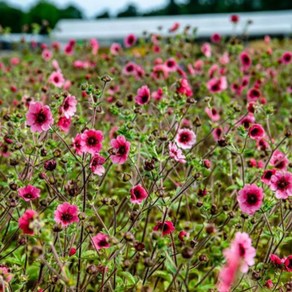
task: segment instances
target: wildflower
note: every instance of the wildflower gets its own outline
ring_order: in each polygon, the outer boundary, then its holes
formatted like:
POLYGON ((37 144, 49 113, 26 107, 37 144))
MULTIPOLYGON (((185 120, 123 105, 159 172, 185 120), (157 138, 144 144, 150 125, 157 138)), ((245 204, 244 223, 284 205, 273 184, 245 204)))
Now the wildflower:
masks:
POLYGON ((227 89, 227 80, 225 76, 220 76, 222 77, 218 78, 215 77, 211 79, 207 82, 207 87, 211 94, 212 93, 219 93, 227 89))
POLYGON ((254 115, 250 113, 249 114, 245 116, 245 117, 240 120, 240 125, 244 125, 242 126, 246 129, 250 129, 249 128, 255 121, 254 115))
POLYGON ((113 148, 113 153, 110 157, 113 163, 118 164, 124 164, 128 158, 128 157, 130 150, 130 142, 127 141, 124 136, 119 136, 116 138, 111 140, 111 145, 113 148))
POLYGON ((155 231, 161 230, 162 231, 162 235, 164 236, 172 233, 175 229, 175 228, 172 222, 170 221, 165 221, 164 224, 162 222, 158 222, 153 229, 155 231))
POLYGON ((211 41, 214 43, 220 43, 222 39, 221 35, 217 33, 215 33, 211 35, 211 41))
POLYGON ((34 233, 34 231, 31 225, 32 222, 37 215, 37 212, 33 210, 27 209, 29 210, 26 210, 20 218, 19 217, 18 224, 19 228, 22 230, 24 234, 33 235, 34 233))
POLYGON ((105 248, 109 248, 110 246, 109 240, 109 236, 105 234, 100 232, 96 236, 92 237, 93 246, 98 250, 105 248))
POLYGON ((176 71, 177 68, 177 64, 174 58, 168 58, 170 59, 166 60, 165 65, 167 69, 170 72, 172 72, 176 71))
POLYGON ((281 61, 282 63, 287 65, 291 63, 292 61, 292 52, 291 52, 287 51, 289 52, 285 52, 282 54, 281 61))
POLYGON ((261 178, 261 181, 266 184, 269 185, 272 177, 276 172, 276 169, 267 169, 269 170, 265 170, 261 178))
POLYGON ((212 50, 210 44, 208 43, 204 43, 201 47, 201 52, 208 58, 210 58, 212 54, 212 50))
POLYGON ((270 184, 270 186, 271 190, 275 192, 276 196, 276 198, 281 199, 286 199, 290 196, 292 196, 292 174, 289 172, 285 171, 277 172, 271 177, 270 184))
POLYGON ((190 149, 196 142, 196 135, 192 130, 185 128, 181 129, 179 129, 177 134, 175 138, 175 140, 178 146, 179 147, 183 149, 190 149))
POLYGON ((249 135, 251 139, 258 140, 264 137, 265 135, 265 131, 263 127, 259 124, 253 124, 249 129, 249 135))
POLYGON ((163 97, 163 90, 162 88, 158 88, 158 90, 153 92, 152 91, 151 97, 156 100, 158 101, 162 99, 163 97))
POLYGON ((65 81, 65 80, 61 72, 60 71, 56 71, 52 73, 49 78, 49 82, 56 86, 56 87, 61 88, 63 85, 65 81))
POLYGON ((10 282, 12 278, 12 273, 11 275, 10 270, 7 266, 0 264, 0 292, 2 292, 9 291, 8 284, 10 282))
POLYGON ((105 169, 103 165, 105 162, 105 158, 99 155, 100 154, 95 154, 92 158, 90 164, 90 168, 93 173, 99 175, 97 176, 101 176, 105 173, 105 169))
POLYGON ((292 255, 290 255, 285 259, 284 263, 285 267, 288 272, 292 272, 292 255))
POLYGON ((193 94, 192 90, 189 84, 187 79, 184 78, 179 81, 178 86, 176 92, 179 94, 186 95, 184 96, 191 97, 193 94))
POLYGON ((180 23, 177 22, 173 23, 173 25, 169 28, 169 32, 174 32, 178 30, 180 26, 180 23))
POLYGON ((137 41, 137 37, 133 34, 129 34, 124 40, 124 44, 126 48, 129 48, 133 46, 137 41))
POLYGON ((37 199, 39 196, 40 198, 40 189, 37 188, 31 185, 27 185, 26 187, 19 188, 18 191, 18 195, 24 199, 24 200, 28 202, 29 201, 37 199))
POLYGON ((84 131, 81 135, 81 149, 83 153, 89 153, 93 155, 101 150, 102 146, 103 137, 103 133, 100 131, 92 129, 84 131))
POLYGON ((50 106, 45 105, 45 106, 38 102, 31 102, 27 113, 26 116, 26 121, 27 125, 29 125, 32 132, 41 132, 49 130, 50 127, 53 123, 53 119, 51 111, 49 107, 50 106))
POLYGON ((60 108, 60 113, 62 114, 68 119, 74 115, 76 111, 76 109, 77 101, 75 96, 67 96, 64 100, 60 108))
POLYGON ((240 59, 243 69, 245 70, 249 69, 252 63, 250 56, 247 54, 249 53, 243 52, 240 55, 240 59))
POLYGON ((145 85, 143 86, 137 90, 137 94, 135 98, 135 102, 139 105, 143 105, 148 103, 150 100, 150 90, 147 85, 145 85))
POLYGON ((184 240, 189 238, 189 233, 183 230, 181 231, 180 231, 178 236, 179 240, 183 242, 184 240))
POLYGON ((73 147, 75 151, 78 155, 82 155, 83 151, 82 153, 82 144, 81 146, 82 138, 82 134, 77 134, 73 140, 73 147))
POLYGON ((116 43, 112 43, 111 48, 110 46, 110 51, 112 55, 119 55, 120 51, 121 53, 122 48, 120 44, 116 43))
POLYGON ((77 206, 76 205, 72 205, 67 202, 63 202, 65 203, 59 205, 56 210, 54 214, 54 221, 55 219, 56 223, 61 224, 62 227, 66 227, 71 224, 75 222, 79 222, 78 213, 79 211, 77 206))
POLYGON ((169 145, 169 156, 175 160, 176 161, 180 163, 186 163, 185 156, 184 154, 183 156, 182 150, 178 148, 176 144, 170 142, 169 145))
POLYGON ((275 254, 271 254, 270 257, 270 261, 275 265, 279 267, 283 265, 281 264, 283 264, 285 260, 283 259, 282 259, 276 255, 275 254))
POLYGON ((139 184, 130 189, 131 200, 130 198, 131 203, 141 204, 148 196, 148 194, 146 190, 139 184))
POLYGON ((252 215, 258 210, 259 210, 262 204, 263 196, 264 198, 263 190, 255 185, 256 184, 246 184, 243 189, 239 191, 237 199, 239 204, 239 206, 242 212, 248 214, 248 215, 252 215))
POLYGON ((64 132, 64 133, 68 133, 70 130, 71 122, 71 118, 61 117, 60 117, 57 124, 60 130, 64 132))
POLYGON ((247 97, 248 102, 256 102, 261 96, 261 95, 260 91, 256 88, 252 88, 248 90, 247 97))
POLYGON ((51 51, 47 49, 43 50, 42 54, 42 58, 46 61, 49 61, 52 57, 53 55, 51 51))
POLYGON ((288 158, 285 155, 285 154, 278 150, 276 150, 273 154, 270 161, 270 164, 276 168, 280 170, 286 170, 288 166, 289 162, 288 158))
POLYGON ((235 14, 234 14, 230 16, 230 21, 235 24, 239 22, 239 16, 235 14))
POLYGON ((211 109, 207 107, 206 106, 205 111, 206 113, 212 121, 216 122, 217 121, 220 119, 220 115, 216 109, 215 108, 211 108, 211 109))

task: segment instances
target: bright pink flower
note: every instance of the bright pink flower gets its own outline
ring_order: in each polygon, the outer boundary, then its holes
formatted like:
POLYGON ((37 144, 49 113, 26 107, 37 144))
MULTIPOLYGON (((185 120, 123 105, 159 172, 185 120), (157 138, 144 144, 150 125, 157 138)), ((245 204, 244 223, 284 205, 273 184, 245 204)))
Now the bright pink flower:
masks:
POLYGON ((187 97, 191 97, 193 94, 191 87, 189 84, 188 80, 184 78, 180 80, 178 84, 176 92, 179 94, 186 95, 187 97))
POLYGON ((220 76, 222 77, 218 78, 215 77, 211 79, 207 82, 207 87, 211 94, 212 93, 219 93, 227 89, 227 80, 225 76, 220 76))
POLYGON ((92 237, 92 242, 94 247, 98 250, 105 248, 109 248, 110 247, 109 236, 105 234, 100 232, 96 236, 92 237))
POLYGON ((265 151, 270 148, 269 143, 265 140, 267 139, 261 138, 263 139, 256 140, 257 148, 258 150, 265 151))
POLYGON ((258 140, 264 137, 265 135, 265 131, 263 127, 259 124, 253 124, 249 129, 249 135, 251 139, 258 140))
POLYGON ((174 58, 168 58, 170 59, 166 60, 165 65, 167 69, 169 72, 173 72, 176 71, 177 67, 177 63, 174 58))
POLYGON ((217 142, 222 139, 224 132, 224 130, 220 127, 218 127, 214 129, 212 133, 214 140, 217 142))
POLYGON ((42 54, 42 58, 46 61, 49 61, 52 57, 53 55, 51 51, 47 49, 43 50, 42 54))
POLYGON ((252 63, 251 59, 247 52, 242 52, 240 55, 240 60, 244 71, 248 70, 250 67, 252 63))
POLYGON ((271 190, 275 192, 276 196, 276 198, 281 199, 286 199, 291 196, 292 196, 292 175, 291 173, 286 171, 282 172, 278 171, 277 173, 272 176, 270 182, 270 186, 271 190))
POLYGON ((183 242, 184 240, 189 238, 190 234, 189 236, 189 233, 183 230, 181 231, 180 231, 178 236, 179 240, 183 242))
POLYGON ((102 148, 103 134, 102 132, 98 130, 91 129, 89 130, 85 130, 81 135, 81 149, 83 153, 89 153, 93 155, 98 152, 100 152, 101 148, 102 148))
POLYGON ((27 185, 26 187, 19 188, 18 191, 18 195, 24 199, 25 201, 29 201, 34 200, 40 197, 40 189, 37 188, 31 185, 27 185))
POLYGON ((180 26, 180 23, 177 22, 173 23, 173 25, 169 28, 169 32, 174 32, 178 30, 180 26))
POLYGON ((122 71, 124 75, 134 75, 135 77, 136 73, 137 64, 136 66, 136 64, 132 62, 128 62, 124 67, 122 71))
POLYGON ((23 231, 24 234, 33 235, 34 233, 34 231, 31 225, 32 222, 37 215, 37 212, 29 209, 30 210, 26 210, 20 218, 19 217, 18 224, 19 228, 23 231))
POLYGON ((247 100, 250 102, 256 102, 261 96, 261 91, 260 93, 259 89, 255 88, 252 88, 248 90, 247 96, 247 100))
POLYGON ((286 269, 288 272, 292 272, 292 255, 289 255, 285 260, 284 264, 286 269))
POLYGON ((131 203, 137 204, 141 204, 148 196, 148 194, 146 190, 139 184, 130 189, 131 200, 130 198, 131 203))
POLYGON ((177 134, 175 138, 175 140, 178 146, 179 147, 183 149, 190 149, 196 142, 196 135, 192 130, 185 128, 181 129, 179 129, 177 134))
POLYGON ((150 90, 147 85, 145 85, 141 87, 137 90, 137 96, 136 94, 135 100, 136 104, 141 105, 147 104, 150 100, 150 90))
POLYGON ((275 254, 271 254, 270 256, 270 260, 274 265, 278 266, 282 266, 282 264, 283 264, 285 260, 283 259, 282 259, 276 255, 275 254))
POLYGON ((241 262, 240 265, 240 269, 242 273, 247 273, 248 271, 249 266, 255 265, 254 264, 254 258, 256 254, 256 250, 252 247, 252 243, 250 238, 248 234, 244 232, 243 233, 239 232, 237 232, 233 241, 229 249, 225 250, 224 254, 227 260, 229 260, 233 257, 240 258, 241 262))
POLYGON ((249 113, 249 114, 240 120, 240 124, 241 126, 242 124, 245 129, 249 129, 249 128, 251 125, 252 124, 255 122, 255 118, 253 114, 249 113))
POLYGON ((54 213, 54 221, 55 219, 56 223, 61 224, 62 227, 66 227, 71 224, 75 222, 79 222, 78 214, 79 212, 78 208, 76 205, 72 205, 67 202, 63 202, 65 203, 59 205, 54 213))
POLYGON ((269 185, 270 183, 271 177, 276 173, 276 169, 267 169, 269 170, 265 170, 261 178, 261 181, 266 184, 269 185))
POLYGON ((215 33, 211 35, 211 41, 214 43, 220 43, 222 39, 221 35, 217 33, 215 33))
POLYGON ((111 48, 110 46, 110 51, 112 55, 119 55, 122 50, 122 48, 120 44, 116 43, 112 43, 111 48))
POLYGON ((92 49, 92 54, 95 55, 98 53, 99 47, 99 42, 94 38, 93 38, 90 40, 90 44, 92 49))
POLYGON ((209 43, 204 43, 201 47, 201 51, 207 58, 211 57, 212 53, 212 51, 211 47, 209 43))
POLYGON ((75 255, 76 253, 76 248, 72 247, 69 249, 68 255, 71 256, 75 255))
POLYGON ((133 34, 129 34, 124 40, 124 44, 126 48, 129 48, 133 46, 137 41, 137 37, 133 34))
POLYGON ((242 212, 247 214, 249 215, 253 215, 256 211, 260 209, 262 205, 262 201, 264 196, 263 191, 260 187, 258 187, 254 184, 246 184, 243 189, 241 189, 238 193, 237 199, 239 204, 239 206, 242 212))
POLYGON ((156 100, 158 101, 162 99, 163 97, 163 90, 162 88, 158 88, 158 90, 153 92, 152 91, 151 97, 156 100))
POLYGON ((54 123, 52 115, 49 106, 45 105, 45 106, 38 102, 30 102, 29 108, 27 113, 26 116, 26 124, 29 125, 32 132, 41 132, 49 130, 50 126, 54 123))
POLYGON ((292 52, 291 52, 287 51, 289 52, 284 52, 281 58, 281 61, 282 63, 287 65, 291 63, 292 61, 292 52))
POLYGON ((105 158, 99 155, 100 154, 95 154, 92 158, 90 164, 90 168, 93 173, 99 175, 97 176, 101 176, 105 173, 105 169, 103 165, 105 162, 105 158))
POLYGON ((178 148, 176 144, 170 142, 169 145, 169 156, 175 160, 176 161, 180 163, 186 163, 185 156, 184 154, 183 156, 182 150, 178 148))
POLYGON ((153 67, 151 75, 153 79, 157 80, 160 79, 164 79, 164 80, 168 78, 169 74, 169 72, 164 64, 158 64, 153 67))
POLYGON ((82 153, 82 134, 77 134, 73 140, 73 147, 75 151, 78 155, 82 155, 83 151, 82 153))
POLYGON ((67 118, 73 117, 76 111, 76 109, 77 101, 75 96, 71 96, 69 95, 64 99, 62 104, 60 108, 60 113, 64 115, 67 118))
POLYGON ((289 162, 288 158, 285 155, 285 154, 278 150, 276 150, 273 154, 270 161, 270 164, 276 168, 282 170, 286 170, 288 166, 289 162))
POLYGON ((158 222, 153 229, 155 231, 161 230, 162 231, 162 235, 164 236, 172 233, 175 229, 175 228, 172 222, 170 221, 165 221, 163 225, 163 222, 158 222))
POLYGON ((63 85, 65 81, 65 80, 61 72, 60 71, 56 71, 52 73, 49 78, 49 82, 56 86, 56 87, 61 88, 63 85))
POLYGON ((213 122, 220 120, 220 115, 216 109, 214 108, 212 108, 206 107, 205 110, 206 113, 212 121, 215 121, 213 122))
POLYGON ((271 289, 275 286, 274 285, 271 279, 268 279, 264 285, 266 287, 269 289, 271 289))
POLYGON ((69 118, 64 117, 60 117, 58 122, 57 124, 60 130, 66 133, 68 133, 70 129, 71 123, 71 119, 69 118))
POLYGON ((112 139, 111 141, 111 145, 113 149, 113 153, 110 157, 110 158, 114 164, 124 164, 128 158, 128 157, 130 150, 130 142, 127 141, 124 136, 119 136, 115 139, 112 139))

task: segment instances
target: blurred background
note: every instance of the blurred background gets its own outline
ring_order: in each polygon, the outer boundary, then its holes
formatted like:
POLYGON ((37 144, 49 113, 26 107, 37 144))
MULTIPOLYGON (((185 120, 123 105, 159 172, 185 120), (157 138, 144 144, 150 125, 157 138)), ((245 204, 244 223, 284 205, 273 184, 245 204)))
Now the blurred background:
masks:
POLYGON ((38 1, 34 0, 2 0, 0 3, 0 24, 2 29, 10 27, 12 33, 27 32, 33 32, 37 23, 41 27, 40 34, 48 34, 49 28, 53 29, 60 19, 111 19, 131 17, 142 17, 173 15, 194 15, 201 14, 251 12, 265 11, 286 10, 292 9, 292 0, 130 0, 42 0, 38 1))

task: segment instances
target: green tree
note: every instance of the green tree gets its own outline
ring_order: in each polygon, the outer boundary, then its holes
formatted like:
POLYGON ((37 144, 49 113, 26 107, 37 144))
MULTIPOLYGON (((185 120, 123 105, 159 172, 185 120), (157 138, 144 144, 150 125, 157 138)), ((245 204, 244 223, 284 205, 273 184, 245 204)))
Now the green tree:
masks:
POLYGON ((129 4, 127 8, 123 11, 117 14, 117 17, 132 17, 139 16, 136 6, 133 4, 129 4))
POLYGON ((96 18, 97 19, 110 18, 110 14, 109 11, 105 10, 107 11, 105 11, 100 14, 96 15, 95 19, 96 18))
POLYGON ((63 8, 60 12, 60 18, 63 19, 82 19, 83 17, 82 12, 76 7, 72 5, 70 5, 64 9, 63 8))
POLYGON ((13 33, 22 31, 21 30, 24 19, 24 13, 20 10, 16 8, 10 6, 3 2, 0 2, 0 25, 3 27, 9 27, 13 33))

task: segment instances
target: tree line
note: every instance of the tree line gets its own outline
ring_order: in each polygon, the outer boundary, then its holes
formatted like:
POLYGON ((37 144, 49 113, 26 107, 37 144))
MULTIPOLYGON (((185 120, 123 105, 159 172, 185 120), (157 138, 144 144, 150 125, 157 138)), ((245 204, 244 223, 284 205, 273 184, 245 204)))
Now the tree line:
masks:
MULTIPOLYGON (((113 16, 108 9, 96 15, 96 19, 104 18, 148 16, 180 15, 189 14, 222 13, 246 12, 268 10, 281 10, 292 9, 292 0, 227 0, 186 0, 184 4, 179 4, 174 0, 169 0, 164 7, 145 12, 141 12, 134 4, 130 4, 124 9, 113 16)), ((61 19, 80 19, 84 18, 82 11, 72 4, 63 9, 58 7, 48 0, 40 0, 26 12, 2 1, 0 3, 0 27, 4 28, 9 27, 12 32, 33 32, 37 25, 40 33, 47 34, 50 28, 54 28, 57 22, 61 19)))

